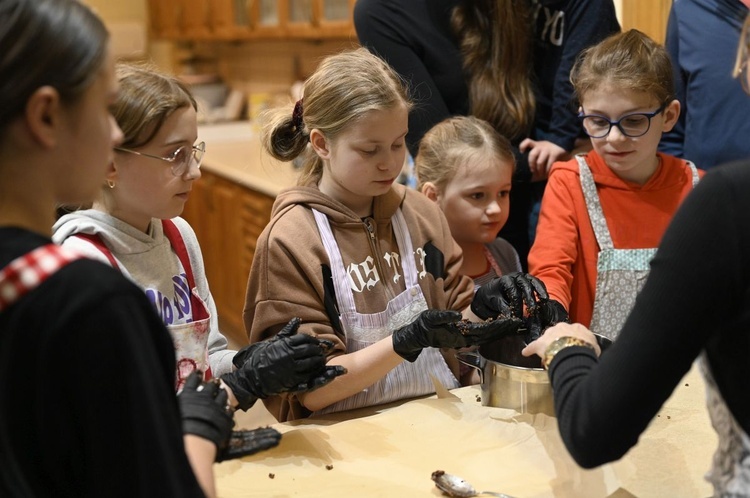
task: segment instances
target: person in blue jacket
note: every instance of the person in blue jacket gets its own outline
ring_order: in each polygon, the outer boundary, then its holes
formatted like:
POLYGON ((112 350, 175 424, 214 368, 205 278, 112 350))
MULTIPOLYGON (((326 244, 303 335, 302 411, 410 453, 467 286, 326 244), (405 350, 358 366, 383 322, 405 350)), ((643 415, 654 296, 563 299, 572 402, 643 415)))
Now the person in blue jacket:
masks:
POLYGON ((747 139, 750 134, 750 101, 743 91, 741 82, 731 76, 734 63, 733 53, 739 42, 743 22, 748 13, 749 0, 674 0, 670 14, 665 45, 672 59, 675 76, 676 96, 682 105, 682 111, 678 122, 671 132, 665 134, 660 145, 660 151, 692 161, 703 169, 709 169, 718 165, 750 156, 750 143, 747 139))

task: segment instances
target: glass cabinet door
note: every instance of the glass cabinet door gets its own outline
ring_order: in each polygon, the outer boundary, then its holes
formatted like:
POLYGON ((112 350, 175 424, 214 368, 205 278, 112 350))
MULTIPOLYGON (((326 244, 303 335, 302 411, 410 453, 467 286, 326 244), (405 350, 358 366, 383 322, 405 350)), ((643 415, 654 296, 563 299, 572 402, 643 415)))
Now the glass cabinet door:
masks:
POLYGON ((322 14, 325 21, 347 21, 350 15, 349 8, 349 0, 322 0, 323 6, 323 10, 322 14))
POLYGON ((278 3, 276 0, 258 0, 259 4, 259 10, 258 25, 268 27, 276 27, 280 26, 278 3))
POLYGON ((289 22, 295 24, 312 24, 313 19, 312 16, 312 9, 311 0, 289 0, 289 22))

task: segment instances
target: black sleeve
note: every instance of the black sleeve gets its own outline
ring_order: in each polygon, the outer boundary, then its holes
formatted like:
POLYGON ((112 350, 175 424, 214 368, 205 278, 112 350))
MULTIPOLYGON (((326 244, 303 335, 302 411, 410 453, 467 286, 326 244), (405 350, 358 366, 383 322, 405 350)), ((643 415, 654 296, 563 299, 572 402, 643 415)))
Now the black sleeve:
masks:
POLYGON ((80 486, 80 496, 101 496, 103 492, 108 496, 204 496, 185 453, 180 416, 174 389, 175 365, 172 340, 142 290, 93 260, 72 263, 50 279, 49 284, 55 288, 54 300, 69 299, 55 320, 62 330, 40 348, 50 373, 35 372, 39 389, 45 389, 46 395, 39 405, 41 413, 54 414, 43 430, 46 450, 60 458, 65 455, 75 463, 69 467, 52 464, 46 469, 56 483, 70 482, 74 476, 80 486), (78 289, 77 295, 66 298, 69 289, 78 289), (92 286, 92 278, 99 281, 92 286))
MULTIPOLYGON (((444 96, 433 75, 434 69, 426 66, 424 53, 425 47, 416 32, 424 29, 413 23, 431 23, 426 11, 421 19, 415 18, 415 11, 422 2, 417 2, 412 5, 402 5, 401 1, 375 0, 357 0, 354 10, 354 23, 359 42, 370 50, 384 59, 407 82, 414 106, 409 116, 409 132, 407 136, 407 145, 412 156, 416 156, 420 140, 431 127, 452 115, 444 96)), ((454 69, 458 74, 459 80, 464 85, 460 58, 454 69)), ((446 53, 444 57, 453 59, 455 54, 446 53)), ((442 43, 446 41, 436 33, 442 43)))
MULTIPOLYGON (((570 81, 570 72, 578 56, 582 50, 599 42, 608 36, 620 30, 612 0, 577 0, 569 3, 565 10, 565 36, 558 66, 554 75, 552 102, 552 113, 548 129, 542 138, 550 141, 570 152, 573 148, 576 138, 580 136, 582 131, 576 110, 576 102, 573 87, 570 81)), ((536 34, 545 38, 543 43, 550 44, 553 34, 544 32, 536 34)), ((538 20, 537 26, 546 26, 538 20)), ((538 15, 544 16, 543 7, 538 15)))
POLYGON ((671 131, 664 133, 659 145, 659 150, 668 154, 678 157, 683 157, 683 148, 685 129, 685 120, 687 113, 686 73, 682 69, 680 63, 680 47, 679 22, 673 4, 668 20, 665 47, 671 59, 675 86, 675 98, 681 103, 681 110, 678 120, 671 131))
POLYGON ((106 489, 107 483, 117 483, 121 496, 202 496, 184 450, 181 421, 174 391, 174 369, 166 379, 156 349, 150 346, 145 331, 163 334, 163 327, 152 319, 153 312, 134 299, 119 299, 116 306, 105 306, 81 317, 79 333, 75 337, 80 343, 70 345, 78 351, 87 351, 88 358, 78 358, 76 363, 81 367, 78 375, 89 380, 85 383, 88 402, 81 407, 80 422, 91 430, 92 442, 87 448, 88 496, 96 496, 97 490, 106 489), (101 320, 106 316, 112 322, 106 334, 102 334, 101 320))
MULTIPOLYGON (((615 344, 597 361, 582 348, 570 348, 562 351, 552 362, 550 372, 561 436, 574 459, 584 467, 593 467, 620 458, 632 447, 704 348, 710 353, 732 347, 747 355, 750 300, 750 261, 747 256, 750 245, 750 202, 746 193, 750 187, 750 163, 730 167, 718 168, 707 175, 685 201, 674 218, 652 263, 650 275, 615 344)), ((717 380, 732 411, 743 426, 748 427, 749 412, 746 387, 750 372, 748 362, 727 361, 717 380)), ((723 364, 715 354, 712 368, 723 364)))

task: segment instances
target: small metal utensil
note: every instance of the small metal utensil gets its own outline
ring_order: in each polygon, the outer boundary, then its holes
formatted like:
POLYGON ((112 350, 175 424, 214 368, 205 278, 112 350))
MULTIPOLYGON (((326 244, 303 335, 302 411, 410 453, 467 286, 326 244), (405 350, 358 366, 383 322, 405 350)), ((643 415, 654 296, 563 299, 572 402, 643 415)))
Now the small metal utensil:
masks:
POLYGON ((432 473, 432 479, 437 487, 445 494, 452 497, 463 498, 469 498, 484 495, 493 496, 501 498, 513 498, 512 496, 502 493, 487 491, 478 491, 469 483, 457 476, 446 473, 440 469, 432 473))

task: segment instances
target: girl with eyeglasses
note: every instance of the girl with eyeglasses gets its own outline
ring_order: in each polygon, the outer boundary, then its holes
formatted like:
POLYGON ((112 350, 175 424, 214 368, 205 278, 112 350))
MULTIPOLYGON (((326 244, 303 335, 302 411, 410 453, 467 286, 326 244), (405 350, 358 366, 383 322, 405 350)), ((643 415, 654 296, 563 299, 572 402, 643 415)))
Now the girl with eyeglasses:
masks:
POLYGON ((123 143, 117 147, 99 196, 90 209, 76 211, 61 217, 54 226, 53 241, 111 265, 142 287, 166 326, 171 327, 174 339, 183 338, 178 361, 176 388, 180 388, 191 371, 200 370, 217 377, 231 370, 234 351, 227 350, 227 339, 219 332, 216 310, 205 276, 199 244, 192 229, 179 217, 190 194, 193 182, 200 178, 200 164, 205 148, 203 143, 197 143, 197 114, 195 102, 188 89, 178 80, 160 75, 150 68, 119 65, 116 69, 120 87, 118 98, 112 107, 115 118, 125 135, 123 143), (197 290, 198 300, 190 292, 194 286, 197 290))
POLYGON ((558 301, 568 310, 571 322, 578 322, 611 339, 615 339, 648 273, 650 261, 672 216, 684 198, 693 188, 702 173, 687 161, 656 152, 662 134, 672 128, 679 116, 680 104, 674 97, 672 68, 667 52, 640 31, 631 30, 616 34, 582 52, 571 72, 571 80, 579 102, 579 117, 593 147, 592 151, 553 166, 543 198, 537 237, 529 255, 529 272, 544 282, 551 299, 558 301))
POLYGON ((194 181, 200 178, 200 167, 205 149, 204 142, 197 143, 197 103, 183 83, 150 67, 121 64, 116 69, 120 90, 113 107, 114 117, 124 134, 124 141, 117 147, 98 198, 90 209, 76 211, 61 217, 54 226, 53 241, 117 268, 141 287, 173 338, 177 362, 175 389, 180 390, 192 372, 203 371, 206 378, 220 378, 228 386, 231 406, 246 410, 259 398, 286 391, 325 384, 342 371, 324 367, 323 348, 317 339, 296 333, 298 321, 289 320, 279 341, 271 345, 275 350, 274 360, 264 359, 256 348, 237 351, 227 349, 227 340, 219 331, 216 307, 210 292, 198 241, 190 225, 180 217, 194 181))
MULTIPOLYGON (((750 497, 750 416, 750 363, 747 358, 750 347, 750 198, 750 161, 744 160, 710 170, 679 208, 665 233, 652 263, 652 271, 615 344, 597 360, 594 338, 587 329, 577 324, 560 324, 547 330, 541 338, 528 346, 524 353, 542 356, 549 370, 560 436, 579 465, 589 468, 619 459, 632 448, 695 362, 705 381, 706 405, 717 439, 715 454, 705 459, 713 468, 704 476, 713 488, 712 497, 750 497)), ((750 16, 744 24, 736 75, 747 82, 748 75, 742 68, 750 44, 747 35, 750 24, 750 16)), ((680 417, 672 417, 673 430, 680 431, 680 417)))

